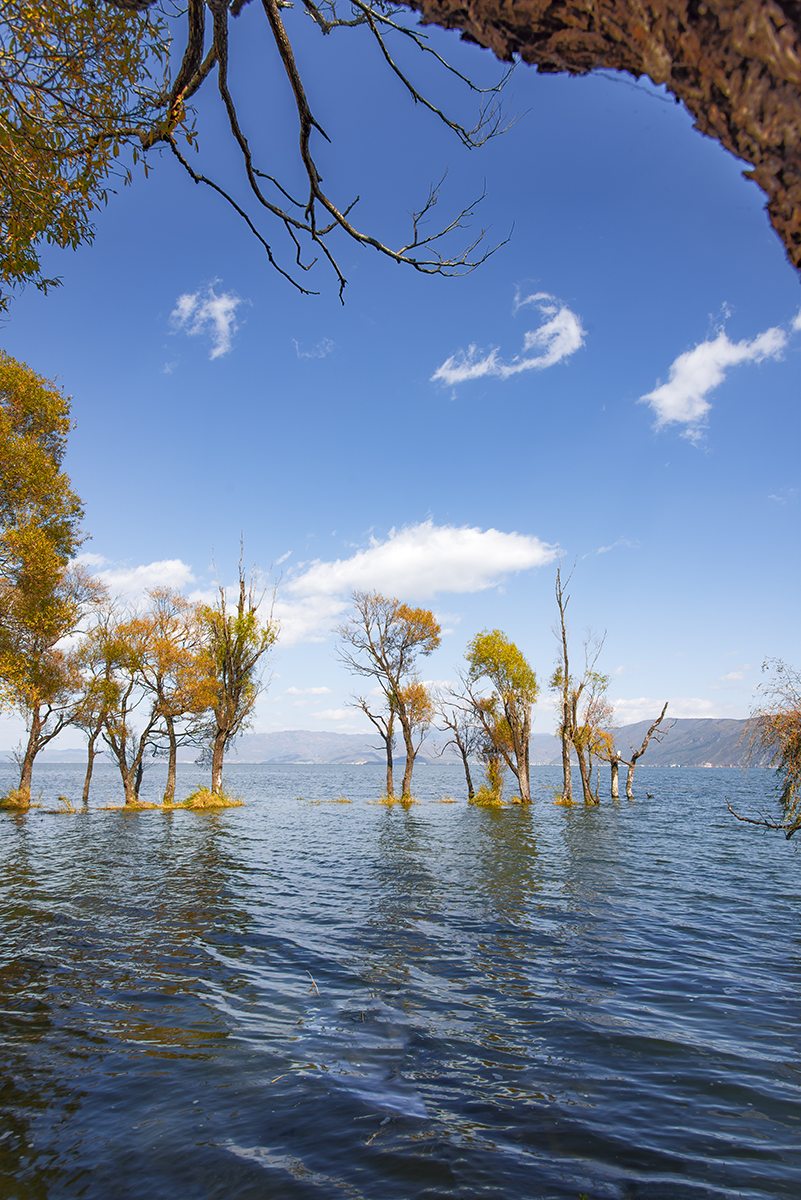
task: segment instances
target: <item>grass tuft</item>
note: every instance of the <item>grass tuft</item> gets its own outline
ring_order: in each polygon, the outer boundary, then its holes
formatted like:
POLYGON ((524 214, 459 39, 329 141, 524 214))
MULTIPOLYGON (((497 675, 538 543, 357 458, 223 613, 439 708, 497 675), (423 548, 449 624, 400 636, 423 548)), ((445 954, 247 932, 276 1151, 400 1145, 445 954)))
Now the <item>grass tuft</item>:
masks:
POLYGON ((31 803, 29 794, 19 789, 11 789, 8 794, 0 798, 0 808, 15 810, 20 810, 29 808, 31 803))
POLYGON ((237 798, 221 793, 215 793, 205 786, 200 786, 183 801, 171 807, 194 810, 227 808, 244 806, 244 802, 237 798))
POLYGON ((500 794, 486 787, 482 787, 474 794, 473 798, 469 800, 470 804, 483 807, 500 807, 504 806, 504 802, 500 794))

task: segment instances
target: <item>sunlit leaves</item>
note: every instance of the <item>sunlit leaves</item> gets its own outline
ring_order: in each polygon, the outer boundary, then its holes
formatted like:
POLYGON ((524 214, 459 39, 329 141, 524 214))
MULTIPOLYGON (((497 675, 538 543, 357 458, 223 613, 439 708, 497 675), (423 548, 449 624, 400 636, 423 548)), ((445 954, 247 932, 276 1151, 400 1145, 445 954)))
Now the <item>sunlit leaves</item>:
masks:
POLYGON ((127 12, 107 2, 80 3, 75 0, 0 0, 0 168, 3 186, 0 207, 0 309, 7 307, 9 290, 30 281, 43 291, 59 282, 42 274, 39 255, 42 242, 74 248, 93 239, 93 212, 106 201, 113 172, 122 181, 127 173, 116 167, 121 146, 134 138, 139 142, 139 125, 150 118, 163 87, 156 82, 165 50, 165 25, 148 13, 127 12))

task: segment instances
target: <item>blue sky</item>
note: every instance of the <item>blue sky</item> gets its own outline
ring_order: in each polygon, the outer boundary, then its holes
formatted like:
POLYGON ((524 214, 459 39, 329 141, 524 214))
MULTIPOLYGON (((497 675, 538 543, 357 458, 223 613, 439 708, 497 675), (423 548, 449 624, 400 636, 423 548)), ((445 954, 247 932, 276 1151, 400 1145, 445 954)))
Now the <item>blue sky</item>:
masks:
MULTIPOLYGON (((318 265, 306 279, 321 295, 302 297, 271 269, 257 243, 219 198, 191 183, 167 155, 152 155, 152 175, 120 190, 98 218, 95 244, 76 253, 47 251, 46 269, 63 277, 63 287, 45 298, 30 289, 14 302, 3 333, 7 351, 65 386, 77 421, 67 466, 87 508, 90 561, 122 595, 165 581, 202 595, 213 585, 212 554, 221 580, 233 582, 241 531, 247 560, 274 571, 283 630, 256 728, 363 729, 347 702, 354 683, 337 664, 331 635, 353 587, 373 587, 434 608, 449 632, 423 672, 430 679, 451 680, 469 638, 482 627, 500 627, 523 648, 544 681, 552 668, 555 556, 575 564, 570 621, 577 656, 586 626, 608 633, 602 660, 621 723, 657 713, 666 698, 675 716, 746 716, 765 656, 798 661, 799 392, 801 359, 798 280, 764 214, 764 198, 728 153, 693 130, 690 115, 660 90, 611 73, 583 79, 545 76, 519 65, 508 88, 518 124, 480 150, 469 152, 432 115, 415 106, 361 35, 322 38, 291 12, 287 15, 314 110, 333 142, 316 148, 327 189, 343 205, 357 194, 360 227, 402 243, 411 211, 448 167, 439 210, 446 220, 487 187, 473 222, 495 243, 513 234, 479 270, 461 279, 427 278, 339 237, 335 247, 348 282, 343 308, 331 273, 318 265)), ((236 64, 251 73, 238 90, 239 107, 263 161, 292 187, 300 185, 290 98, 279 71, 264 72, 257 11, 243 10, 233 47, 236 64)), ((201 165, 242 197, 241 173, 211 96, 200 105, 201 165)), ((432 28, 432 43, 463 71, 486 83, 500 72, 490 54, 432 28)), ((415 55, 407 59, 421 88, 470 123, 475 103, 415 55)), ((292 256, 278 228, 262 226, 283 264, 292 256)), ((534 730, 554 728, 549 704, 541 703, 534 730)), ((14 741, 17 725, 6 717, 1 740, 14 741)))

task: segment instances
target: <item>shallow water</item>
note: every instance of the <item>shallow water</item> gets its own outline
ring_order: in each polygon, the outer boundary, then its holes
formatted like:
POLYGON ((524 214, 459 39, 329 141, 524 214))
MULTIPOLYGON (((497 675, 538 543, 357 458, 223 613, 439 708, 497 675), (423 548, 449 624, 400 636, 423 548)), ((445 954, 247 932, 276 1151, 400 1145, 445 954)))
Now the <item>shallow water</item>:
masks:
MULTIPOLYGON (((98 805, 120 798, 111 766, 100 768, 88 813, 50 813, 57 795, 80 796, 81 769, 53 764, 37 770, 44 808, 0 818, 0 1031, 4 1048, 0 1143, 0 1197, 18 1200, 126 1197, 153 1200, 261 1200, 441 1198, 692 1200, 703 1197, 798 1197, 800 1171, 798 858, 794 844, 733 821, 722 798, 753 807, 770 791, 766 772, 637 769, 638 800, 567 810, 551 804, 555 768, 533 769, 534 809, 484 810, 435 802, 463 790, 455 767, 419 767, 415 780, 421 803, 405 810, 365 803, 380 791, 380 768, 231 765, 227 782, 247 806, 218 813, 101 811, 98 805), (325 803, 343 792, 353 803, 325 803)), ((200 778, 197 767, 181 768, 183 794, 200 778)), ((12 780, 10 768, 1 768, 0 790, 12 780)))

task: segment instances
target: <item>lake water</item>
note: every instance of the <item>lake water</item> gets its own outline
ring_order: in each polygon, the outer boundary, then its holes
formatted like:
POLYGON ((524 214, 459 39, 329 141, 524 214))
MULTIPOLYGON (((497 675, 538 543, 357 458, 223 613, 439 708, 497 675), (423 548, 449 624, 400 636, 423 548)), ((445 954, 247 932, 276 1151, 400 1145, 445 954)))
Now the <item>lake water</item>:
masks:
MULTIPOLYGON (((226 781, 247 807, 219 812, 102 812, 99 804, 119 801, 119 783, 109 764, 99 769, 89 812, 48 813, 57 795, 80 796, 82 769, 54 764, 39 767, 34 780, 45 807, 23 816, 0 814, 0 1032, 3 1048, 0 1139, 0 1195, 5 1200, 141 1198, 145 1200, 396 1200, 455 1197, 459 1200, 686 1200, 801 1196, 799 861, 796 845, 730 818, 723 797, 746 810, 770 794, 767 772, 637 769, 638 799, 569 810, 552 805, 555 768, 533 769, 533 809, 484 810, 437 801, 464 793, 458 769, 420 766, 415 775, 420 805, 392 809, 369 803, 381 789, 381 768, 233 765, 226 781), (326 803, 342 793, 353 803, 326 803)), ((182 767, 179 792, 202 778, 197 767, 182 767)), ((0 790, 14 782, 10 767, 1 768, 0 790)))

